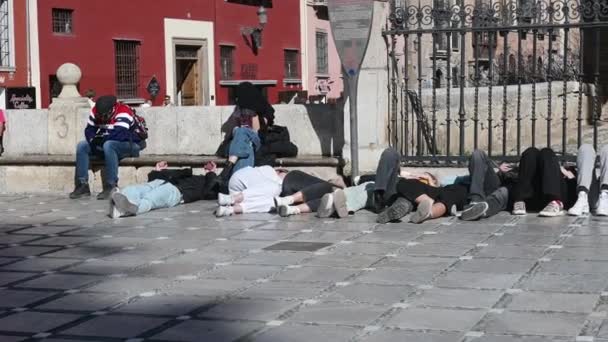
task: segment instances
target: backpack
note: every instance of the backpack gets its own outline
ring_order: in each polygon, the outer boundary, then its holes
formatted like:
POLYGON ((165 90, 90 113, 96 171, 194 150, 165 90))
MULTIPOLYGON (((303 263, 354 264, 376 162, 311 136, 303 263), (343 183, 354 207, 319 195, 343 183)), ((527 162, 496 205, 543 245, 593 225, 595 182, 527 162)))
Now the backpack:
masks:
POLYGON ((134 123, 133 124, 132 129, 135 134, 139 137, 141 141, 145 141, 148 137, 148 129, 145 118, 137 114, 136 110, 135 108, 131 108, 133 112, 134 123))

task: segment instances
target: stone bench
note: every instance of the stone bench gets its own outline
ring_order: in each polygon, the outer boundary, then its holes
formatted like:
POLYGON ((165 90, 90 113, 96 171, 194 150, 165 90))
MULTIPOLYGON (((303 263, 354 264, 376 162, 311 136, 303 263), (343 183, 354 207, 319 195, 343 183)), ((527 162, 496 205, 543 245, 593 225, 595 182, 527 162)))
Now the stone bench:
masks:
MULTIPOLYGON (((0 157, 0 193, 68 192, 73 190, 75 155, 35 155, 11 156, 0 157)), ((147 175, 153 168, 158 161, 167 161, 170 167, 192 167, 195 173, 202 172, 203 165, 210 161, 215 162, 220 168, 225 165, 225 158, 220 158, 216 156, 192 155, 150 155, 146 154, 136 158, 126 158, 121 161, 119 169, 119 182, 121 186, 147 181, 147 175)), ((344 163, 340 158, 317 156, 304 156, 295 158, 277 158, 276 166, 305 171, 327 179, 336 177, 344 163)), ((93 191, 97 191, 101 188, 100 171, 103 161, 94 160, 89 179, 93 191)))

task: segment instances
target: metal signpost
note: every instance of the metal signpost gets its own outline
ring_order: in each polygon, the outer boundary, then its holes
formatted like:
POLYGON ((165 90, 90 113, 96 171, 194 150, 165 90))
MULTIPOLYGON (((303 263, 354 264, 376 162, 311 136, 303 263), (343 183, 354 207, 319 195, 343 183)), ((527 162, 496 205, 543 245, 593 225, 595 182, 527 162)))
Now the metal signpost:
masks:
POLYGON ((359 172, 358 143, 357 94, 358 81, 362 62, 368 45, 372 22, 373 14, 373 0, 328 0, 328 5, 330 24, 338 53, 340 56, 349 91, 350 117, 351 155, 352 178, 357 177, 359 172))

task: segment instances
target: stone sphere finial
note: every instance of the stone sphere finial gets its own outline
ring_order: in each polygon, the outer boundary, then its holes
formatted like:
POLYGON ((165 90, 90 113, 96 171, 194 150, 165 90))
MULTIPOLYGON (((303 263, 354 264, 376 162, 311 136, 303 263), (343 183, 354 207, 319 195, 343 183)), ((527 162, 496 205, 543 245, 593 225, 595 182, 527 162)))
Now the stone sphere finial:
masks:
POLYGON ((82 75, 81 70, 76 64, 70 63, 65 63, 58 68, 56 74, 59 81, 62 85, 62 90, 58 97, 59 98, 77 98, 82 97, 78 91, 76 86, 79 82, 82 75))

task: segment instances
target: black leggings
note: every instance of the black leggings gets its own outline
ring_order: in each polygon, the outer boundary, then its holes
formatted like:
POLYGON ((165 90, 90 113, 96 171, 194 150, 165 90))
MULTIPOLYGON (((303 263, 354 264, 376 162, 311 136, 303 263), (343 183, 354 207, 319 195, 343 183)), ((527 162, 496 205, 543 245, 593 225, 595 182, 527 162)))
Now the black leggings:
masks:
POLYGON ((402 179, 397 182, 397 193, 411 202, 415 203, 416 198, 422 195, 427 195, 435 201, 444 204, 446 208, 446 214, 450 214, 452 207, 456 206, 457 210, 461 210, 467 202, 468 190, 466 186, 457 184, 454 184, 443 187, 434 187, 426 184, 414 179, 402 179))
POLYGON ((513 202, 524 201, 529 210, 535 211, 542 210, 550 201, 557 200, 565 202, 568 197, 567 184, 562 175, 557 157, 553 151, 547 147, 540 150, 532 147, 525 150, 522 154, 519 165, 519 172, 518 181, 515 185, 513 191, 513 202))
POLYGON ((288 173, 283 180, 282 191, 281 196, 287 196, 292 195, 298 192, 302 192, 305 201, 313 212, 317 210, 319 205, 320 200, 324 195, 333 191, 335 187, 334 185, 324 180, 301 171, 296 170, 288 173))

